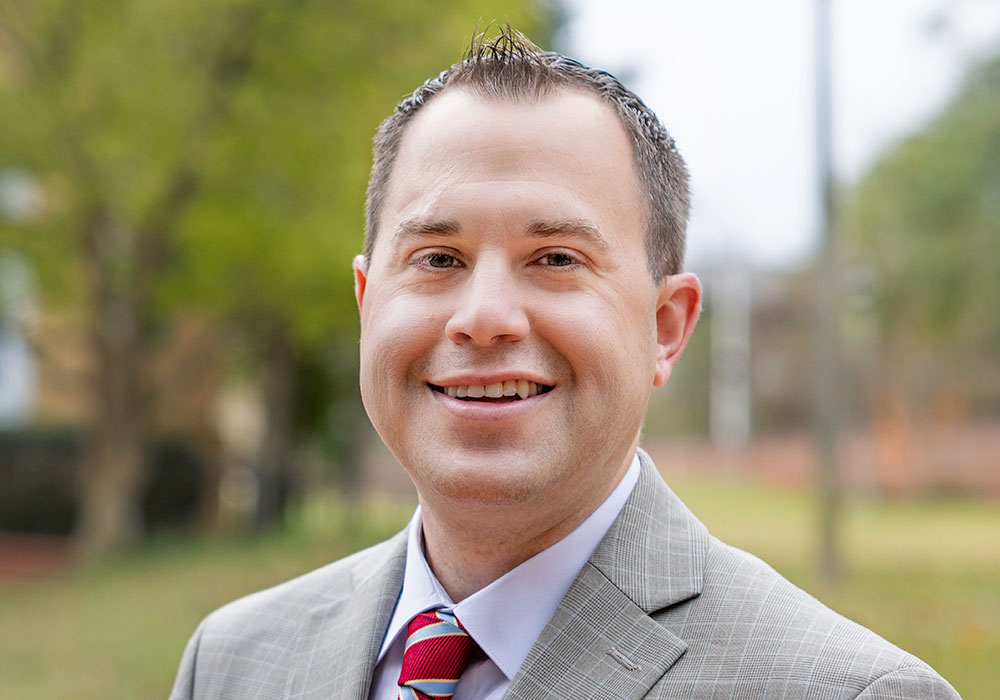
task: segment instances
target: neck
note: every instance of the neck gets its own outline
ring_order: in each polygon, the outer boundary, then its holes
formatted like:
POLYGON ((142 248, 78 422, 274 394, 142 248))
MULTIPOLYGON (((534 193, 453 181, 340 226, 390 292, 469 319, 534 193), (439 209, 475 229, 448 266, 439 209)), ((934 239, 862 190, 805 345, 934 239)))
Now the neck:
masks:
POLYGON ((518 519, 507 507, 502 518, 484 517, 486 513, 479 512, 478 517, 460 516, 438 517, 439 510, 422 503, 422 514, 425 556, 431 569, 452 600, 458 602, 485 587, 533 556, 554 544, 571 532, 593 509, 579 517, 561 517, 554 524, 530 523, 518 519))
POLYGON ((535 555, 564 538, 596 510, 612 493, 627 469, 630 459, 604 485, 578 492, 578 498, 572 500, 548 498, 531 499, 520 503, 456 503, 442 496, 428 498, 421 494, 422 519, 425 557, 431 569, 452 600, 459 602, 501 577, 535 555), (553 508, 556 502, 563 503, 564 511, 553 508))

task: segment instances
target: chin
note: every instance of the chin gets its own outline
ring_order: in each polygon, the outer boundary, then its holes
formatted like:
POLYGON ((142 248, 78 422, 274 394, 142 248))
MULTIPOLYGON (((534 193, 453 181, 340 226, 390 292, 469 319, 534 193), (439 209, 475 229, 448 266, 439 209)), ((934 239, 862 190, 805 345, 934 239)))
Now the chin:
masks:
POLYGON ((551 488, 541 477, 545 470, 538 470, 538 458, 532 456, 494 455, 468 456, 409 469, 410 476, 422 498, 434 494, 441 498, 466 505, 497 506, 508 506, 528 503, 551 488), (529 469, 525 465, 535 465, 529 469))

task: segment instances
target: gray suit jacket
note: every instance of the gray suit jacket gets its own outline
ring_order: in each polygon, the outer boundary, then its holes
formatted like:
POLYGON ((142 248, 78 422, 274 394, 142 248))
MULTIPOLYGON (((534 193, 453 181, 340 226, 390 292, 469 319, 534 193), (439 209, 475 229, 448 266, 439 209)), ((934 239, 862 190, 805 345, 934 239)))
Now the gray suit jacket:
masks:
MULTIPOLYGON (((954 690, 926 664, 822 605, 755 557, 716 541, 665 484, 647 456, 642 452, 641 478, 622 511, 565 596, 510 685, 505 697, 520 700, 548 698, 750 698, 869 699, 958 698, 954 690)), ((366 700, 379 648, 402 584, 406 547, 405 532, 390 540, 271 589, 248 596, 214 612, 200 625, 186 648, 171 699, 366 700)))

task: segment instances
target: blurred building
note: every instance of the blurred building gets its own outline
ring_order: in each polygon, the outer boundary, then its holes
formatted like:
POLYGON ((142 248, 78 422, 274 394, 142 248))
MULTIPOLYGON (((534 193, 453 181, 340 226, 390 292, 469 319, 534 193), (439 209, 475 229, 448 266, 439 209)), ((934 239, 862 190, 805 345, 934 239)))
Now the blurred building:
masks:
MULTIPOLYGON (((705 309, 692 341, 666 389, 654 393, 643 441, 668 469, 734 471, 790 483, 812 483, 817 467, 811 431, 815 374, 813 363, 814 308, 811 273, 807 270, 764 270, 741 267, 729 259, 698 270, 705 286, 705 309)), ((856 492, 886 495, 957 493, 1000 496, 1000 416, 974 409, 946 382, 942 382, 933 401, 916 406, 885 392, 874 302, 878 284, 869 268, 857 267, 847 269, 841 315, 843 345, 841 354, 842 426, 839 472, 845 487, 856 492)))

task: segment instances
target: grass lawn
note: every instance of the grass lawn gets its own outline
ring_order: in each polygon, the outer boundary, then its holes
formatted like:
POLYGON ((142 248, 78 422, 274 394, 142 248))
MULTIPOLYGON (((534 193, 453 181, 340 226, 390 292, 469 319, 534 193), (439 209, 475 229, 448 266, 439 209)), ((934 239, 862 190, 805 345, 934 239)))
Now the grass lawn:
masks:
MULTIPOLYGON (((349 526, 336 506, 315 504, 282 533, 260 539, 164 540, 106 561, 51 578, 0 583, 0 695, 4 700, 55 699, 166 698, 185 642, 203 615, 226 601, 306 571, 388 535, 406 524, 412 504, 367 504, 364 519, 349 526)), ((677 477, 670 483, 718 537, 755 553, 828 604, 927 660, 952 682, 966 700, 996 697, 1000 674, 1000 504, 960 501, 849 504, 845 514, 843 543, 848 572, 837 590, 823 590, 813 574, 815 519, 809 497, 801 492, 732 481, 677 477)))

